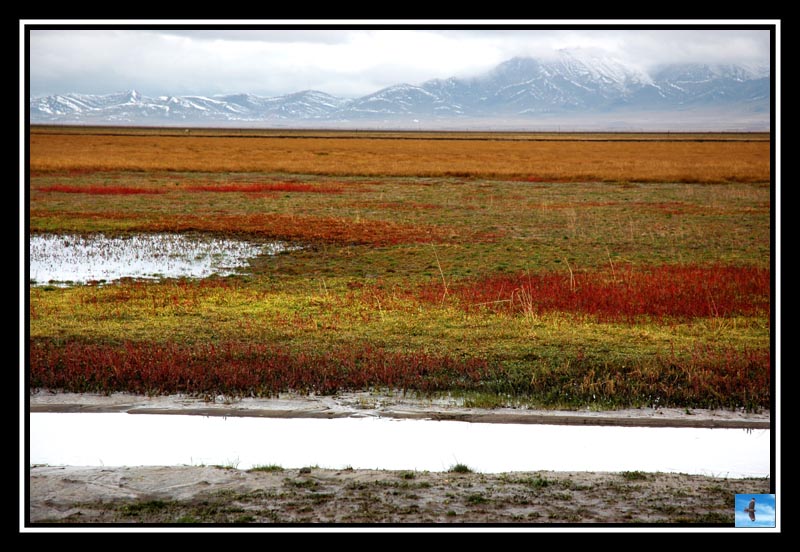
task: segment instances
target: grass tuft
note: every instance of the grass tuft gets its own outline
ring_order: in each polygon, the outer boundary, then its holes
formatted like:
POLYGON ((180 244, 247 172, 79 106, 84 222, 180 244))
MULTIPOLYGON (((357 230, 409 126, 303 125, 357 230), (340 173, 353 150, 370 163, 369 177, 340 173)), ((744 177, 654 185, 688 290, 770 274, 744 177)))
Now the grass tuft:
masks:
POLYGON ((280 472, 284 471, 284 467, 277 465, 271 464, 269 465, 259 465, 254 467, 247 470, 249 472, 280 472))

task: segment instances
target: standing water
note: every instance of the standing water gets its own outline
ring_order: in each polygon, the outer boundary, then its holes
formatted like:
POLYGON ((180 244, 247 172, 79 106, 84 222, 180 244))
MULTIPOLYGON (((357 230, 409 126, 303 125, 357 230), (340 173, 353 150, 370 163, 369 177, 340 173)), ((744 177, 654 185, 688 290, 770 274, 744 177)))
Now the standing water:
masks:
POLYGON ((294 248, 284 243, 261 244, 237 240, 210 238, 195 238, 181 234, 138 234, 125 237, 110 237, 98 234, 89 236, 71 235, 32 235, 29 240, 30 282, 35 285, 49 284, 83 284, 93 281, 113 281, 124 277, 139 278, 190 277, 202 278, 215 274, 223 276, 232 274, 248 265, 248 259, 261 255, 273 255, 294 248))
POLYGON ((497 473, 512 471, 626 471, 673 472, 724 477, 766 477, 770 475, 770 430, 497 424, 420 420, 395 420, 384 418, 290 419, 111 413, 31 413, 30 418, 30 461, 34 464, 89 466, 193 465, 222 465, 245 469, 261 465, 278 465, 289 468, 317 465, 324 468, 340 468, 443 471, 461 462, 478 472, 497 473))

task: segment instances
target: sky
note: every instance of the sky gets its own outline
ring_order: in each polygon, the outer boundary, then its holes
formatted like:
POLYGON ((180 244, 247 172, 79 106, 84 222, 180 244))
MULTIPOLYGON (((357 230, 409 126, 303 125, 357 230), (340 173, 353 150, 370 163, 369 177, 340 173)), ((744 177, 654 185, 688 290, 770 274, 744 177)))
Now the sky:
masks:
POLYGON ((67 28, 60 30, 30 29, 30 96, 71 93, 105 94, 134 89, 145 95, 210 95, 238 93, 272 96, 311 89, 349 98, 362 96, 397 83, 419 84, 431 78, 467 77, 479 74, 514 56, 547 56, 562 48, 598 48, 643 70, 664 63, 684 62, 770 64, 769 30, 648 30, 634 29, 600 30, 551 28, 536 30, 484 29, 438 30, 430 27, 405 30, 327 30, 323 29, 227 30, 137 30, 123 27, 113 30, 67 28))
POLYGON ((735 497, 735 527, 771 528, 776 526, 776 500, 774 494, 737 494, 735 497), (756 498, 755 515, 755 521, 751 521, 748 514, 744 510, 749 504, 751 498, 756 498))

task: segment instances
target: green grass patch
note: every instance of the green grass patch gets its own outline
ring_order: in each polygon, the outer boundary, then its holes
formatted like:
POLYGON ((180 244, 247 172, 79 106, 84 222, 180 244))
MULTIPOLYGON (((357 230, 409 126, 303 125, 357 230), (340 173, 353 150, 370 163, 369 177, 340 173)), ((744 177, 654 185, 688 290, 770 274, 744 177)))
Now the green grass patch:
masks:
POLYGON ((651 475, 641 471, 625 471, 620 473, 621 477, 627 481, 641 481, 650 479, 652 477, 651 475))
POLYGON ((471 505, 478 505, 487 503, 491 500, 483 495, 478 493, 470 494, 466 497, 466 502, 471 505))
POLYGON ((474 471, 470 467, 465 464, 461 463, 457 463, 449 468, 447 472, 456 473, 471 473, 474 471))
POLYGON ((151 514, 159 512, 169 507, 169 503, 161 500, 150 500, 148 501, 138 502, 124 505, 121 509, 121 514, 128 516, 138 516, 144 514, 151 514))
POLYGON ((285 469, 281 466, 273 464, 268 465, 258 465, 251 468, 246 471, 250 472, 281 472, 285 469))

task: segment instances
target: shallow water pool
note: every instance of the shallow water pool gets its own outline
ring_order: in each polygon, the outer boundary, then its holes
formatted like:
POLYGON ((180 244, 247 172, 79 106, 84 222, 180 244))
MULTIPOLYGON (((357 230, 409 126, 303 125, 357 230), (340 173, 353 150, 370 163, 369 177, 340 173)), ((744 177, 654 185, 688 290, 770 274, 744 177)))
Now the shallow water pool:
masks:
POLYGON ((295 248, 287 244, 279 242, 262 244, 238 240, 198 237, 180 234, 139 234, 123 237, 110 237, 100 234, 86 236, 74 235, 45 235, 32 235, 29 240, 30 283, 34 285, 53 284, 57 285, 82 284, 94 281, 109 282, 123 278, 151 279, 173 277, 204 278, 215 274, 223 276, 232 274, 247 267, 249 259, 261 255, 272 255, 295 248))
POLYGON ((545 470, 566 471, 624 471, 673 472, 737 478, 770 476, 770 430, 579 426, 524 424, 498 424, 421 420, 396 420, 384 418, 288 419, 111 413, 31 413, 30 418, 30 463, 38 464, 86 466, 221 465, 245 469, 261 465, 277 465, 287 468, 314 466, 333 468, 445 471, 457 463, 465 464, 475 471, 490 473, 545 470))

